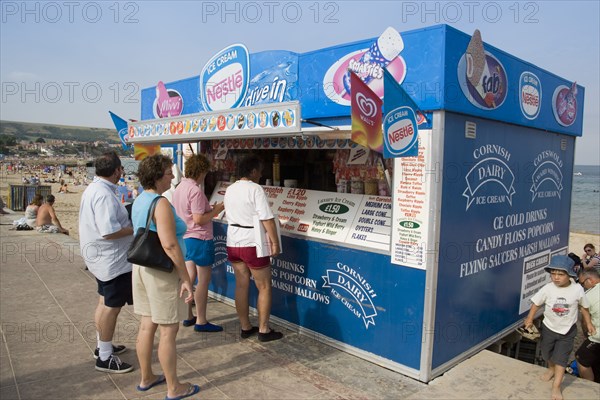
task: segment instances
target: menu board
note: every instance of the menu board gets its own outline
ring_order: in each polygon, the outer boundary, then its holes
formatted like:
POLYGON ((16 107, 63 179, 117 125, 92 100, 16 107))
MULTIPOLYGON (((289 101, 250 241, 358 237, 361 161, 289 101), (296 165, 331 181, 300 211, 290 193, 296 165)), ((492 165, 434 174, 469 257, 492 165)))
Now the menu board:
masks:
MULTIPOLYGON (((331 192, 313 191, 304 189, 263 186, 273 214, 278 214, 282 233, 288 233, 313 238, 323 239, 355 246, 359 246, 375 249, 389 251, 391 230, 391 216, 392 202, 390 197, 331 192)), ((210 199, 211 203, 223 201, 225 190, 232 183, 226 182, 220 182, 215 189, 210 199)))
POLYGON ((389 251, 390 245, 390 240, 392 213, 392 202, 391 197, 375 196, 368 196, 364 195, 359 211, 356 217, 345 243, 347 243, 365 246, 389 251))
POLYGON ((393 220, 391 257, 392 263, 421 269, 425 269, 426 246, 429 232, 430 208, 428 195, 431 191, 432 178, 428 172, 433 170, 431 158, 429 154, 431 150, 431 130, 419 130, 418 145, 418 157, 409 157, 395 158, 393 188, 395 200, 393 206, 394 222, 393 220))

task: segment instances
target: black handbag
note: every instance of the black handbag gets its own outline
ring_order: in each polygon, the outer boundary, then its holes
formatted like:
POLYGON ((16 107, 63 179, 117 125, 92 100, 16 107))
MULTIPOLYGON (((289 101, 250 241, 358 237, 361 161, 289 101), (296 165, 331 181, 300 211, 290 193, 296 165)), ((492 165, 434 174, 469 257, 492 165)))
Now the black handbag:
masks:
POLYGON ((161 244, 158 233, 149 229, 157 202, 163 196, 157 196, 152 202, 149 209, 145 228, 138 228, 133 241, 127 253, 127 260, 132 263, 149 268, 157 269, 167 272, 172 272, 174 268, 174 264, 170 257, 165 252, 161 244))

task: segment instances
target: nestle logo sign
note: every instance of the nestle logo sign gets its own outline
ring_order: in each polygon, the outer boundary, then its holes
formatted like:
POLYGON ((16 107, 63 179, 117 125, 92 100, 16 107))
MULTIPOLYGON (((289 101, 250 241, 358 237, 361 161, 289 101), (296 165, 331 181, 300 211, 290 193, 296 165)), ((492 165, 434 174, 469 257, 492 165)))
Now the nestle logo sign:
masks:
POLYGON ((417 125, 415 113, 410 107, 402 106, 388 112, 384 120, 384 145, 387 153, 395 157, 402 156, 410 150, 416 145, 418 140, 417 135, 417 125))
POLYGON ((248 90, 249 80, 249 56, 246 46, 239 44, 235 44, 225 48, 212 57, 203 68, 200 77, 200 95, 202 103, 206 111, 215 111, 229 109, 238 107, 244 99, 248 90))

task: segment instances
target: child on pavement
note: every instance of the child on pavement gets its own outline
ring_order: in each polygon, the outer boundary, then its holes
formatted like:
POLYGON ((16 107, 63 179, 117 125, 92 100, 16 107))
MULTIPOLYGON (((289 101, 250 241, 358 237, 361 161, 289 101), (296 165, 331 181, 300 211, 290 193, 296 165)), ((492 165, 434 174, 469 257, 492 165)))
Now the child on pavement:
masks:
POLYGON ((565 255, 555 255, 545 270, 551 274, 552 282, 545 285, 531 298, 532 304, 529 314, 523 323, 527 329, 533 325, 533 320, 540 307, 544 305, 544 316, 541 333, 541 348, 542 356, 548 364, 548 370, 539 378, 544 381, 549 381, 554 378, 552 388, 552 400, 563 400, 560 386, 565 373, 565 368, 568 364, 568 358, 573 348, 577 331, 576 324, 578 317, 578 307, 581 307, 582 317, 590 333, 595 333, 595 329, 591 322, 589 310, 589 303, 581 286, 570 278, 576 276, 573 269, 574 263, 572 259, 565 255))

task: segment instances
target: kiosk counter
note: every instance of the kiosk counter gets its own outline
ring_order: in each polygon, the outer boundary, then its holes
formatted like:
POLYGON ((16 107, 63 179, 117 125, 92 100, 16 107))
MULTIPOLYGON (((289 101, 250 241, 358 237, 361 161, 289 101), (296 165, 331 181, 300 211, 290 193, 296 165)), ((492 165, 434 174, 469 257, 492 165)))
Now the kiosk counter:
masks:
MULTIPOLYGON (((388 27, 380 37, 301 54, 285 51, 273 51, 251 54, 241 43, 228 46, 206 62, 198 76, 142 90, 141 121, 128 124, 128 141, 137 147, 159 144, 183 155, 189 149, 207 154, 214 168, 204 185, 211 202, 221 201, 229 182, 235 181, 237 159, 249 152, 258 153, 266 164, 261 182, 280 223, 283 253, 273 260, 273 318, 287 328, 316 336, 331 345, 426 382, 511 332, 522 323, 534 293, 550 280, 544 269, 553 254, 567 254, 575 139, 582 134, 583 88, 483 42, 478 30, 472 36, 442 25, 400 33, 388 27), (384 66, 427 117, 417 122, 414 140, 418 155, 384 159, 376 153, 351 141, 349 69, 355 71, 377 96, 383 97, 382 73, 384 66)), ((214 220, 216 258, 210 290, 213 297, 232 304, 235 285, 233 270, 226 257, 227 212, 214 220)))

